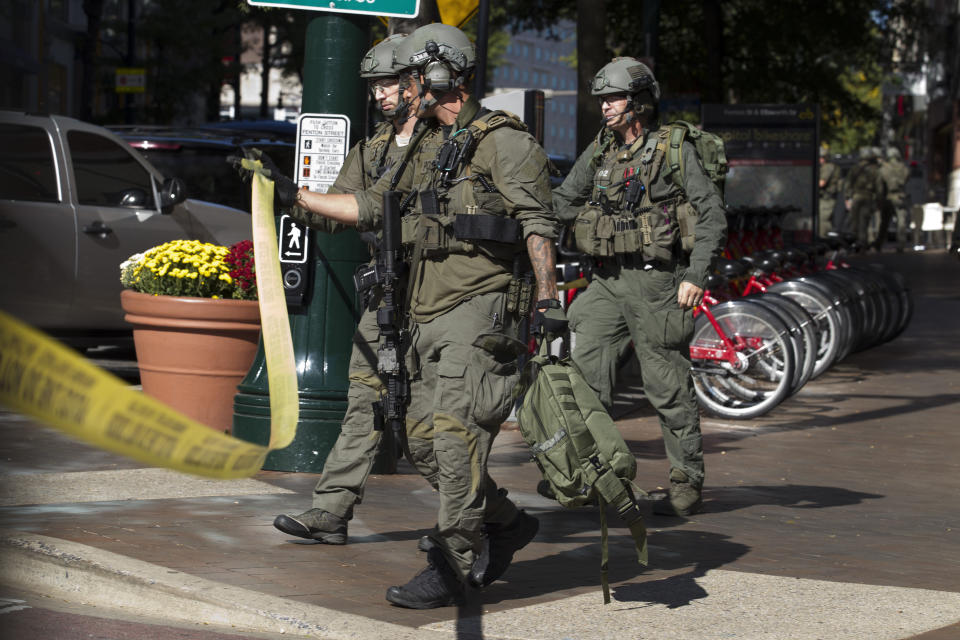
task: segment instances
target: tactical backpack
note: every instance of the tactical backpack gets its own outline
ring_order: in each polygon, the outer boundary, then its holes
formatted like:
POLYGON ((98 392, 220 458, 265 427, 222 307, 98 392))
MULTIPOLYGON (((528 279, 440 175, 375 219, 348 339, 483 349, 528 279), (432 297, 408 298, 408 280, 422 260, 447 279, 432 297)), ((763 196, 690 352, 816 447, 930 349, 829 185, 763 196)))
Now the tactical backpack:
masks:
POLYGON ((532 457, 561 505, 571 507, 595 503, 599 505, 602 549, 601 580, 605 604, 610 602, 607 565, 608 560, 606 505, 612 505, 628 527, 635 543, 640 564, 646 565, 648 557, 645 529, 631 483, 636 475, 636 460, 627 447, 617 427, 577 367, 568 359, 561 359, 547 354, 548 341, 542 339, 538 353, 526 363, 518 389, 525 392, 517 415, 521 436, 530 448, 532 457))
MULTIPOLYGON (((718 135, 705 131, 686 121, 678 120, 669 124, 668 145, 664 161, 668 171, 667 178, 674 184, 682 189, 684 180, 684 169, 682 159, 682 143, 686 138, 692 142, 706 174, 717 186, 723 197, 725 178, 729 168, 723 139, 718 135)), ((692 251, 695 238, 695 227, 699 215, 691 204, 678 211, 678 219, 682 249, 687 252, 692 251)))

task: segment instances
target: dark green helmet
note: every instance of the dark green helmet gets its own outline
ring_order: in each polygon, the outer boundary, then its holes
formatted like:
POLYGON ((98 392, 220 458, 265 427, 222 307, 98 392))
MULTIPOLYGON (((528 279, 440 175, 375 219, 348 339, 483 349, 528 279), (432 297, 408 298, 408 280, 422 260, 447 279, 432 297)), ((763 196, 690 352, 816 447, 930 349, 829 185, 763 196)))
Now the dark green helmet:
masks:
POLYGON ((659 86, 650 68, 635 58, 629 57, 617 57, 600 69, 594 77, 591 89, 591 95, 598 96, 623 93, 635 98, 643 92, 648 92, 655 106, 660 100, 660 91, 659 86))
POLYGON ((360 77, 369 79, 398 76, 398 72, 393 67, 394 53, 401 39, 406 38, 406 34, 393 34, 373 46, 364 56, 360 65, 360 77))

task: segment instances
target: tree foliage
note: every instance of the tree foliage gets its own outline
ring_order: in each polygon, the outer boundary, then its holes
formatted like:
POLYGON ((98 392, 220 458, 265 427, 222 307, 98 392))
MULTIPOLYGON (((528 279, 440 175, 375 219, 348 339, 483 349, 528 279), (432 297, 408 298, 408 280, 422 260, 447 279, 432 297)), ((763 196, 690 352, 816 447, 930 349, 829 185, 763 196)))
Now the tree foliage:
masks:
MULTIPOLYGON (((655 72, 665 97, 695 94, 705 102, 751 103, 820 103, 823 116, 822 136, 841 152, 869 142, 881 118, 880 101, 868 99, 864 87, 879 87, 895 73, 916 69, 923 48, 916 45, 926 31, 928 18, 922 0, 850 0, 812 3, 805 0, 669 0, 606 0, 606 56, 652 54, 656 62, 655 72), (653 16, 645 26, 644 13, 653 16)), ((517 28, 549 29, 557 19, 576 19, 577 0, 506 0, 495 16, 501 25, 517 28)))

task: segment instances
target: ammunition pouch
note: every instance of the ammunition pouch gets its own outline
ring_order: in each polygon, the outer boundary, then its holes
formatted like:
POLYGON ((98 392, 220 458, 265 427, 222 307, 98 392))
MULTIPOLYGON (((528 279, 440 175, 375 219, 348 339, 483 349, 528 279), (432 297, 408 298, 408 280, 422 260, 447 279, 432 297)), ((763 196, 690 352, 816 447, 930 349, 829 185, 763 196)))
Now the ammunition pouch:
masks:
POLYGON ((695 228, 699 215, 695 208, 687 201, 683 201, 677 208, 677 220, 679 228, 681 244, 683 251, 688 253, 693 250, 695 239, 695 228))
POLYGON ((530 315, 533 306, 534 288, 534 283, 532 279, 522 277, 518 278, 514 277, 509 283, 506 300, 505 311, 508 313, 514 314, 519 318, 526 318, 530 315))

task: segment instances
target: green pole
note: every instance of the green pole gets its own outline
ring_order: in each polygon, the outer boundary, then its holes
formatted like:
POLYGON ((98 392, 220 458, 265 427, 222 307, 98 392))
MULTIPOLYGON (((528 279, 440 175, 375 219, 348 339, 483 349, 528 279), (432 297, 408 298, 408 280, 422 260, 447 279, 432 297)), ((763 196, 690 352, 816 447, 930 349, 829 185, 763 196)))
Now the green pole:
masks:
MULTIPOLYGON (((353 230, 332 235, 309 230, 312 254, 313 286, 302 309, 291 310, 290 317, 298 377, 300 418, 295 441, 287 448, 271 452, 264 465, 265 469, 319 473, 338 435, 347 404, 348 370, 353 335, 360 311, 351 277, 357 266, 369 259, 369 250, 353 230)), ((363 135, 365 116, 364 86, 358 74, 359 63, 366 50, 369 39, 369 17, 330 13, 311 19, 306 32, 302 113, 345 114, 350 120, 351 145, 363 135)), ((263 344, 235 399, 233 433, 238 438, 265 445, 269 441, 270 412, 263 344)), ((391 471, 382 460, 390 456, 380 456, 375 472, 391 471)))

